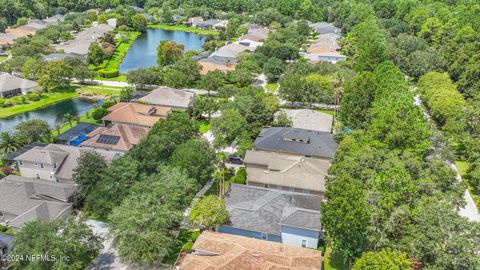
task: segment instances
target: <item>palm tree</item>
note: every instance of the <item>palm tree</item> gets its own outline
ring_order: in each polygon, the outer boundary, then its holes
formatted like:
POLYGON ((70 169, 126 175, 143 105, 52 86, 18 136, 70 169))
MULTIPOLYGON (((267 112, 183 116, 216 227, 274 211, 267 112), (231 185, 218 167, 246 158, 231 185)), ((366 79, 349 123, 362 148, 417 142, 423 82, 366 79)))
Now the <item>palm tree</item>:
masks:
POLYGON ((63 123, 69 123, 70 127, 72 127, 72 123, 74 120, 74 116, 72 116, 72 115, 68 113, 64 115, 63 118, 63 123))
POLYGON ((9 153, 16 151, 19 146, 20 146, 17 140, 11 133, 7 132, 0 132, 0 155, 3 156, 9 153))

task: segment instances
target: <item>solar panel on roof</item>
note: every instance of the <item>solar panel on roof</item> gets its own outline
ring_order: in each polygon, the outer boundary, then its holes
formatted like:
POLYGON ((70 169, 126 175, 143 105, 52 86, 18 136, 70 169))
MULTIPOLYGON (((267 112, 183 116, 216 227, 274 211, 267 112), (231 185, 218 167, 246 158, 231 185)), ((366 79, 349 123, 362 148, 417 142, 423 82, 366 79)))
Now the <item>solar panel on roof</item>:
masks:
POLYGON ((115 136, 109 135, 101 134, 97 140, 97 143, 99 143, 115 145, 117 144, 120 138, 119 136, 115 136))

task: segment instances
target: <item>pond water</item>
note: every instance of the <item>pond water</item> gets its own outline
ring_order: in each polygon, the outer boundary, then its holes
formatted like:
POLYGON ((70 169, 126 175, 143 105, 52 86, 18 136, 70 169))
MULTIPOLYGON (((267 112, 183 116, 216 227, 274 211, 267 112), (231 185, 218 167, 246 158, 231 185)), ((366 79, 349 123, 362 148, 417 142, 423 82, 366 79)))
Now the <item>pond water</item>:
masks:
POLYGON ((20 114, 14 115, 8 118, 0 119, 0 131, 14 131, 16 125, 20 123, 28 120, 39 119, 47 121, 52 129, 54 129, 56 125, 63 124, 63 116, 68 113, 74 116, 80 116, 84 114, 89 110, 93 108, 95 102, 85 99, 81 99, 77 98, 75 99, 70 99, 66 100, 35 110, 20 114))
POLYGON ((200 50, 207 37, 198 35, 198 34, 187 32, 158 29, 147 29, 147 31, 138 37, 128 51, 119 68, 120 73, 126 73, 129 71, 141 68, 156 66, 157 62, 157 48, 160 42, 164 40, 176 41, 176 42, 184 45, 184 51, 193 50, 200 50))

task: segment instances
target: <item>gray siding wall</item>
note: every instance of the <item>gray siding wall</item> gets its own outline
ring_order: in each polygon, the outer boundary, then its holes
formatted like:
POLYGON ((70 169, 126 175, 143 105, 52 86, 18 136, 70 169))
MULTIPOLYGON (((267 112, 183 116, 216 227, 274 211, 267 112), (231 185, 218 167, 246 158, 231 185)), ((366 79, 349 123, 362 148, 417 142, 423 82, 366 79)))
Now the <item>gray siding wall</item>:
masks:
MULTIPOLYGON (((236 228, 224 225, 222 225, 218 230, 218 232, 231 234, 254 238, 258 239, 262 239, 262 234, 259 232, 241 229, 236 228)), ((276 242, 281 242, 281 237, 277 235, 267 234, 266 236, 266 240, 276 242)))
POLYGON ((282 242, 289 245, 301 247, 302 245, 302 240, 306 240, 306 247, 316 249, 318 245, 318 240, 320 236, 320 233, 316 231, 298 228, 282 225, 282 242))

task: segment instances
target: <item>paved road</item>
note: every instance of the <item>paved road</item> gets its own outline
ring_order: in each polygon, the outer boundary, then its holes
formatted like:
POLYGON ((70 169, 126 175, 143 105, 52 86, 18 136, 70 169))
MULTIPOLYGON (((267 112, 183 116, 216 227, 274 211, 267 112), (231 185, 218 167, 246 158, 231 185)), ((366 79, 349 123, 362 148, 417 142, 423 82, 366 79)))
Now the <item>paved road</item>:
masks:
MULTIPOLYGON (((464 217, 471 221, 475 221, 480 222, 480 215, 478 210, 468 190, 464 190, 464 198, 466 202, 465 207, 459 209, 459 215, 464 217)), ((423 111, 426 118, 431 121, 431 117, 425 107, 419 95, 415 95, 415 104, 420 107, 423 111)), ((453 170, 456 174, 456 178, 458 181, 462 181, 461 176, 457 168, 454 164, 449 161, 445 161, 446 165, 453 170)))

